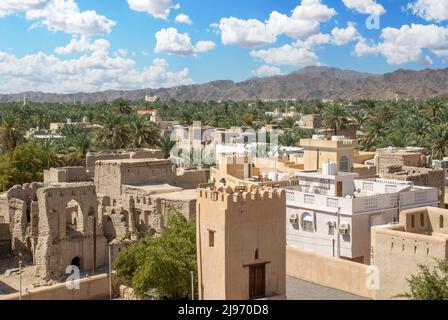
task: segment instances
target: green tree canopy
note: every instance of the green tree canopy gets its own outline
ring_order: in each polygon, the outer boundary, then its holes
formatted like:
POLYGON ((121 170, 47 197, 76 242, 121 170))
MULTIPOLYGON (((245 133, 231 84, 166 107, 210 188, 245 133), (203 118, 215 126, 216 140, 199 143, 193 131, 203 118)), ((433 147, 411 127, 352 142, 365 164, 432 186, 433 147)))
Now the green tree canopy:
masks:
POLYGON ((126 124, 123 116, 112 114, 114 113, 107 113, 98 117, 97 121, 100 127, 96 129, 93 133, 93 141, 96 145, 101 146, 112 149, 117 149, 125 147, 128 145, 130 137, 129 138, 130 132, 129 128, 126 124))
POLYGON ((164 229, 160 237, 146 238, 135 244, 128 245, 118 256, 115 262, 115 266, 118 276, 122 277, 127 285, 131 286, 139 296, 143 296, 148 293, 159 299, 164 297, 172 299, 181 299, 189 296, 191 289, 191 271, 196 273, 197 267, 195 226, 194 222, 189 222, 179 213, 173 210, 169 215, 168 224, 166 229, 164 229))
POLYGON ((437 260, 437 264, 433 267, 430 267, 422 265, 419 266, 420 272, 411 276, 408 280, 410 292, 402 296, 400 296, 414 300, 448 300, 448 260, 437 260))
POLYGON ((158 146, 164 153, 165 158, 168 159, 170 156, 172 149, 176 146, 176 142, 172 140, 170 136, 165 136, 161 138, 158 144, 158 146))
POLYGON ((129 137, 131 141, 131 145, 136 148, 140 148, 150 146, 155 146, 158 144, 160 136, 160 131, 155 124, 151 122, 148 118, 139 116, 131 116, 129 123, 129 137))
POLYGON ((32 141, 18 146, 15 150, 8 152, 0 157, 0 185, 3 192, 15 185, 34 182, 39 182, 43 181, 43 171, 51 167, 61 165, 60 161, 55 152, 51 149, 45 148, 37 141, 32 141))
POLYGON ((329 107, 328 107, 323 110, 323 124, 325 128, 334 130, 334 135, 337 135, 338 131, 343 128, 348 124, 348 118, 349 114, 347 110, 342 106, 338 104, 335 104, 329 107))

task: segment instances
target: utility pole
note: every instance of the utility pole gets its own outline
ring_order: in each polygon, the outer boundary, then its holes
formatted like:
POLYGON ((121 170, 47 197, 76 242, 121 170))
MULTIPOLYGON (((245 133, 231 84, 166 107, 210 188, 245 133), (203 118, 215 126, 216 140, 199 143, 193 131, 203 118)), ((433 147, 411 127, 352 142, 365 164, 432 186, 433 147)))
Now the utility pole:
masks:
POLYGON ((194 273, 195 272, 191 271, 191 300, 194 301, 195 299, 194 284, 194 273))
POLYGON ((109 266, 109 296, 112 301, 112 261, 111 250, 112 246, 109 242, 108 248, 109 266))
POLYGON ((96 273, 96 217, 94 216, 92 217, 93 225, 93 260, 92 271, 92 275, 95 275, 96 273))
POLYGON ((338 222, 337 220, 337 258, 340 259, 341 255, 341 244, 340 235, 341 237, 340 230, 340 225, 341 219, 340 215, 341 213, 341 209, 342 208, 338 207, 337 218, 338 222))
POLYGON ((19 300, 22 300, 22 261, 19 261, 19 270, 20 268, 19 273, 19 300))

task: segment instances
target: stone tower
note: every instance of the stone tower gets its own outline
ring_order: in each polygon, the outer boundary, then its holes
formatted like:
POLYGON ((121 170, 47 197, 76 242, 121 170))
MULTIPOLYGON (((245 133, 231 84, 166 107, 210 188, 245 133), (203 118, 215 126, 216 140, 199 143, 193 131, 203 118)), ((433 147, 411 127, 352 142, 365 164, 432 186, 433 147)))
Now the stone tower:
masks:
POLYGON ((251 189, 198 189, 197 204, 197 235, 199 298, 203 300, 241 300, 265 298, 285 299, 286 249, 286 196, 284 190, 270 189, 257 189, 251 186, 251 189))

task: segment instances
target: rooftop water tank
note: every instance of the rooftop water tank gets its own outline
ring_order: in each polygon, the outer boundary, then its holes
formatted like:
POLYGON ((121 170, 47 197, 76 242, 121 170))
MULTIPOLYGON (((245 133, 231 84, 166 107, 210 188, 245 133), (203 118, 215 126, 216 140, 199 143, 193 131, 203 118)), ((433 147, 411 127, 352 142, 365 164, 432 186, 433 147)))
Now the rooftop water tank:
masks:
POLYGON ((338 172, 337 165, 338 164, 334 162, 330 162, 326 161, 325 163, 324 161, 323 167, 322 174, 326 176, 336 176, 338 172))
POLYGON ((312 138, 314 140, 326 140, 326 136, 324 135, 313 135, 312 138))

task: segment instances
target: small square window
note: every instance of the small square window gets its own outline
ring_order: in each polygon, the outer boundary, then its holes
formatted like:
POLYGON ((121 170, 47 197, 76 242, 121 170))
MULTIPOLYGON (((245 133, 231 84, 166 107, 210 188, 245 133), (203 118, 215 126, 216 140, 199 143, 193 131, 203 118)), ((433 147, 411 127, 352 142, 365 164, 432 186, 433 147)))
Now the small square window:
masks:
POLYGON ((307 232, 314 232, 314 225, 312 221, 304 221, 303 224, 303 230, 307 232))

